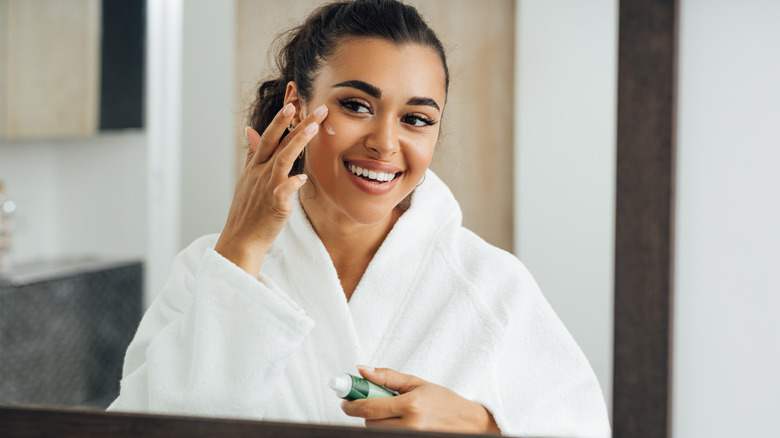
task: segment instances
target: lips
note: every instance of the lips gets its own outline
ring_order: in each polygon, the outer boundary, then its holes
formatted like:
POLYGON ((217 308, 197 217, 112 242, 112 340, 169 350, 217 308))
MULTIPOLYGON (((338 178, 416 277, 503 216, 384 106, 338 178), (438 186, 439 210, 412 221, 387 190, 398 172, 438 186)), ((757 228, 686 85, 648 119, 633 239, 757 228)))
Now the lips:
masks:
POLYGON ((372 182, 381 184, 393 181, 398 176, 404 172, 400 168, 381 162, 365 160, 349 160, 344 162, 345 166, 350 173, 363 179, 372 182))
POLYGON ((383 162, 368 160, 345 160, 344 166, 350 181, 358 188, 365 193, 372 195, 384 195, 390 193, 396 185, 404 171, 399 168, 383 162))

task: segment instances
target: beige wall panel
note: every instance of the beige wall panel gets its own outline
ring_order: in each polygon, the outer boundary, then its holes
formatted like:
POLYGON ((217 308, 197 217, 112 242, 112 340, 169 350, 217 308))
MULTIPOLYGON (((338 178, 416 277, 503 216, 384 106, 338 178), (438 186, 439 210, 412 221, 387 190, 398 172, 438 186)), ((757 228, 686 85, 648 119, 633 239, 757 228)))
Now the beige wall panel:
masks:
POLYGON ((264 0, 239 0, 237 7, 237 34, 236 38, 237 52, 236 60, 237 88, 236 102, 238 106, 237 113, 236 133, 238 175, 245 161, 246 151, 243 134, 248 116, 248 110, 254 99, 255 93, 260 81, 271 74, 272 59, 268 53, 269 47, 278 34, 300 23, 305 16, 323 2, 319 0, 290 0, 286 1, 264 0))
POLYGON ((443 121, 441 139, 431 167, 449 186, 463 208, 464 225, 491 243, 509 251, 513 250, 513 172, 514 62, 514 0, 414 0, 406 2, 418 8, 442 40, 447 51, 451 82, 443 121))
POLYGON ((8 70, 7 54, 8 22, 8 0, 0 0, 0 141, 6 137, 7 106, 6 86, 8 70))
MULTIPOLYGON (((431 167, 449 185, 464 211, 464 224, 490 243, 511 251, 513 239, 513 161, 514 29, 514 0, 417 0, 407 2, 418 8, 441 38, 448 53, 451 83, 443 120, 440 141, 431 167)), ((238 9, 237 42, 238 101, 241 106, 236 132, 243 132, 246 116, 245 110, 251 102, 258 81, 269 73, 266 55, 268 46, 277 34, 300 22, 321 1, 303 0, 284 2, 269 0, 240 0, 238 9)), ((243 136, 237 134, 238 155, 244 158, 245 152, 243 136)))
POLYGON ((33 138, 90 135, 97 133, 99 94, 100 7, 100 0, 8 0, 7 75, 5 83, 5 94, 7 98, 6 129, 8 138, 33 138))

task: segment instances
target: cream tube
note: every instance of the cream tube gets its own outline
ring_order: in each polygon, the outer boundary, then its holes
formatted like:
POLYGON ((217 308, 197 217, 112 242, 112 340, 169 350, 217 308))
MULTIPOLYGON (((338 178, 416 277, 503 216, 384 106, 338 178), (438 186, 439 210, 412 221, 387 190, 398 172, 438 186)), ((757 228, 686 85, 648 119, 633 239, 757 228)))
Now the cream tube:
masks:
POLYGON ((333 377, 329 380, 329 385, 334 391, 338 397, 348 400, 352 400, 369 398, 390 397, 399 395, 399 393, 357 376, 345 373, 341 375, 333 377))

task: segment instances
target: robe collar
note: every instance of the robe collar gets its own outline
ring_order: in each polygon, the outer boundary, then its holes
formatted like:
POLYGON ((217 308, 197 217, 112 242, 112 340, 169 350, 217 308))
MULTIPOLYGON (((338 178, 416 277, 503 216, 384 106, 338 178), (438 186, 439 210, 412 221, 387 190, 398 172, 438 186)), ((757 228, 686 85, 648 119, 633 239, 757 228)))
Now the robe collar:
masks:
POLYGON ((331 259, 304 212, 296 193, 293 214, 280 235, 283 264, 292 268, 286 282, 296 290, 302 306, 321 329, 341 338, 337 344, 351 347, 355 354, 344 358, 344 364, 363 364, 381 366, 383 344, 387 342, 396 319, 401 316, 397 310, 417 292, 414 287, 429 265, 427 261, 437 242, 442 242, 461 225, 462 213, 450 190, 432 171, 428 169, 424 182, 415 189, 410 207, 398 220, 372 259, 351 298, 347 301, 331 259))

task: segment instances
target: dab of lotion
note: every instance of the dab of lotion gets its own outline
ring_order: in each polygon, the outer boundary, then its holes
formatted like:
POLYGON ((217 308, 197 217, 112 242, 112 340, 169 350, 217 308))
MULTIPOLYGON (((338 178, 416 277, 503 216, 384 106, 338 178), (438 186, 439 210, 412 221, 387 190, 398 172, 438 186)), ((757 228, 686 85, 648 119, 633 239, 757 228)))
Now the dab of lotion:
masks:
POLYGON ((335 135, 335 132, 330 125, 326 124, 323 123, 323 125, 325 126, 325 130, 330 136, 335 135))

